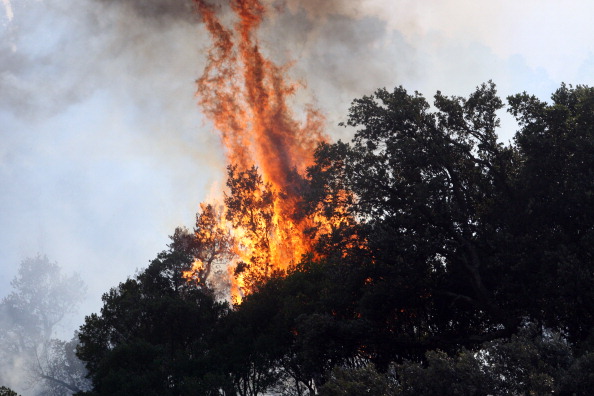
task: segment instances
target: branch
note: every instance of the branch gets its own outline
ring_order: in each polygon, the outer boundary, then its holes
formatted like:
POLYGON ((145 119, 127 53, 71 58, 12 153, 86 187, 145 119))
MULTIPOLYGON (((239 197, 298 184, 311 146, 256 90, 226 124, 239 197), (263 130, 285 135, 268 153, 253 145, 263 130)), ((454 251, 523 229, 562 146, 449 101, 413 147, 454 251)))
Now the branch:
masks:
POLYGON ((82 390, 75 386, 59 379, 50 376, 42 373, 40 373, 39 376, 44 379, 48 380, 64 387, 76 393, 82 391, 82 390))

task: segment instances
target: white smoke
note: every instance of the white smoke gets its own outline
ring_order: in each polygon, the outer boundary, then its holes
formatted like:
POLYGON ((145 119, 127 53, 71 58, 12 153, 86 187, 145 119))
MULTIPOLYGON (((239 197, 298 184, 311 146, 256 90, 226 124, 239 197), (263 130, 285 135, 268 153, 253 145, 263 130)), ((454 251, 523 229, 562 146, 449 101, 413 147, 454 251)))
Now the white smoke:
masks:
MULTIPOLYGON (((64 329, 66 334, 82 322, 83 315, 98 311, 100 295, 147 263, 168 241, 167 236, 178 225, 192 226, 193 218, 212 181, 221 179, 224 161, 218 138, 200 116, 194 96, 194 80, 201 75, 209 42, 193 12, 192 1, 150 0, 3 0, 5 19, 0 29, 0 216, 3 231, 0 237, 0 291, 6 291, 21 259, 42 252, 53 258, 67 271, 77 270, 89 285, 89 301, 82 305, 79 318, 64 329)), ((463 0, 322 0, 267 0, 271 13, 258 37, 263 50, 275 60, 294 63, 290 74, 305 86, 294 100, 299 104, 314 101, 328 114, 329 134, 347 139, 349 132, 336 128, 337 122, 344 120, 350 101, 381 87, 403 85, 411 91, 418 90, 430 98, 438 88, 446 94, 466 95, 479 84, 493 78, 503 96, 525 90, 545 98, 562 82, 594 84, 594 24, 590 23, 594 2, 570 0, 561 4, 552 0, 470 2, 463 0)), ((224 13, 227 1, 216 0, 224 13)))
POLYGON ((12 21, 12 20, 14 17, 14 15, 11 3, 10 4, 10 0, 2 0, 5 8, 6 16, 8 20, 8 21, 12 21))
POLYGON ((147 264, 168 242, 167 236, 179 225, 192 225, 198 204, 211 181, 219 178, 223 162, 217 138, 204 124, 196 105, 194 80, 199 76, 204 64, 204 49, 207 45, 192 14, 186 16, 161 10, 164 19, 150 19, 128 4, 111 4, 95 1, 23 0, 13 4, 15 17, 0 33, 0 120, 0 203, 3 232, 0 241, 4 253, 0 265, 0 291, 9 290, 8 282, 23 258, 43 252, 57 261, 67 270, 75 270, 84 275, 89 287, 89 302, 82 306, 79 317, 63 329, 68 338, 85 316, 98 309, 101 294, 147 264))

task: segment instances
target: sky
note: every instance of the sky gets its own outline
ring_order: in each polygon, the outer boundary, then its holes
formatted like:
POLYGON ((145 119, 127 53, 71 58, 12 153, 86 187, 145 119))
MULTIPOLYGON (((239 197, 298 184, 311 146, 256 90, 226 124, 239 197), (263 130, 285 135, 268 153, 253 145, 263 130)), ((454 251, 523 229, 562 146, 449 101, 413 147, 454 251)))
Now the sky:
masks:
MULTIPOLYGON (((0 252, 0 298, 10 292, 10 283, 22 259, 42 254, 59 263, 65 273, 79 272, 89 288, 77 314, 64 323, 61 336, 68 339, 85 316, 100 309, 100 295, 144 267, 162 250, 177 225, 192 228, 199 203, 221 193, 225 164, 219 138, 196 104, 195 83, 205 65, 208 36, 192 11, 191 1, 149 0, 2 0, 0 7, 0 252)), ((430 99, 438 89, 447 95, 468 96, 479 84, 493 79, 502 97, 525 91, 546 100, 561 83, 594 85, 594 23, 594 3, 589 0, 502 0, 489 2, 481 0, 282 0, 265 0, 271 11, 258 36, 263 51, 278 62, 291 62, 290 76, 302 86, 293 100, 296 111, 311 102, 326 114, 328 135, 348 141, 352 132, 336 125, 345 120, 350 101, 381 87, 391 88, 401 85, 411 92, 417 90, 430 99)), ((512 140, 515 126, 510 117, 502 114, 501 141, 512 140)))

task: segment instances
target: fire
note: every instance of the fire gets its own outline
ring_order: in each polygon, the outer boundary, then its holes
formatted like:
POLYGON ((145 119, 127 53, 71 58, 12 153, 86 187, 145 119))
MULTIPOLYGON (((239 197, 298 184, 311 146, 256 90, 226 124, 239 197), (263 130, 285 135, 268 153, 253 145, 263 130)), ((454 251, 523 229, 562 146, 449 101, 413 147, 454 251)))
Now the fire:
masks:
POLYGON ((213 47, 209 50, 208 62, 203 75, 197 82, 199 103, 204 113, 210 118, 221 135, 229 163, 237 164, 242 170, 257 165, 266 180, 277 190, 285 190, 293 184, 290 178, 293 170, 303 171, 311 163, 313 150, 319 142, 326 139, 322 131, 323 119, 319 112, 310 107, 307 111, 307 120, 302 127, 296 120, 287 104, 287 99, 294 94, 297 86, 285 78, 287 67, 279 66, 262 55, 254 32, 262 21, 266 10, 258 0, 231 0, 231 8, 239 19, 232 30, 225 28, 216 16, 214 8, 202 0, 196 0, 198 10, 213 41, 213 47))
MULTIPOLYGON (((259 0, 230 0, 230 7, 237 21, 230 27, 225 26, 217 14, 217 8, 204 0, 195 0, 197 10, 212 40, 204 73, 197 81, 198 102, 204 113, 219 131, 229 165, 228 192, 217 227, 229 230, 232 256, 228 270, 231 280, 231 292, 234 302, 240 303, 242 296, 254 290, 258 283, 277 273, 284 272, 297 262, 311 248, 313 241, 303 232, 311 225, 311 221, 294 217, 300 197, 299 186, 300 176, 313 161, 312 155, 317 144, 326 139, 322 129, 324 117, 311 106, 306 109, 306 122, 299 123, 287 103, 298 87, 285 77, 289 66, 277 64, 261 53, 256 33, 268 10, 259 0)), ((197 259, 195 271, 204 272, 206 263, 197 259)), ((195 232, 199 240, 206 228, 198 226, 195 232)), ((194 276, 189 272, 186 277, 194 276)))
POLYGON ((186 279, 191 280, 197 283, 201 283, 205 280, 201 278, 199 274, 203 272, 205 268, 204 263, 199 258, 195 259, 190 270, 182 272, 182 276, 186 279))

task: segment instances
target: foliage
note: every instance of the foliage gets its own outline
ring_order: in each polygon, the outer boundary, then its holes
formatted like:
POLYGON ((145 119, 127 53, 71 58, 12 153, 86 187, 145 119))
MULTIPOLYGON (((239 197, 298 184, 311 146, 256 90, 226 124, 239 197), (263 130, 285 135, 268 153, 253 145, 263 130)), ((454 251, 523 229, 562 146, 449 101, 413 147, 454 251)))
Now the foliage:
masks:
POLYGON ((196 224, 194 231, 195 238, 191 238, 194 245, 192 251, 195 260, 200 260, 202 267, 200 271, 195 276, 206 285, 206 282, 218 277, 220 272, 224 272, 225 277, 227 273, 219 268, 215 268, 217 265, 224 268, 233 256, 232 246, 233 240, 229 230, 223 226, 223 217, 222 210, 210 204, 206 205, 201 205, 201 212, 197 215, 196 224))
MULTIPOLYGON (((370 249, 369 259, 383 274, 370 282, 374 289, 369 297, 374 313, 369 319, 384 326, 390 334, 404 335, 416 345, 451 350, 452 345, 473 346, 489 340, 515 333, 526 317, 545 321, 550 327, 565 331, 575 341, 588 337, 591 327, 591 284, 594 279, 591 265, 594 202, 591 198, 594 150, 591 118, 594 90, 586 87, 569 88, 563 85, 553 96, 553 104, 549 105, 525 94, 509 97, 510 109, 522 126, 513 144, 505 145, 497 141, 495 130, 499 125, 497 113, 503 106, 493 83, 481 85, 468 99, 435 94, 434 112, 422 95, 409 95, 402 87, 390 92, 384 89, 352 103, 348 124, 359 128, 351 144, 321 145, 316 154, 316 165, 309 170, 317 202, 328 203, 336 185, 346 186, 355 196, 347 210, 359 221, 358 227, 370 249), (376 309, 378 302, 386 307, 382 313, 376 309)), ((390 356, 398 356, 399 350, 388 350, 390 356)), ((399 339, 392 339, 388 344, 397 345, 399 339)))
POLYGON ((208 341, 218 317, 225 312, 225 305, 215 302, 211 292, 202 285, 187 281, 183 276, 183 271, 189 270, 192 260, 191 253, 181 248, 185 245, 177 242, 186 234, 177 232, 169 251, 161 253, 146 270, 109 291, 102 298, 104 304, 100 315, 94 314, 88 316, 80 330, 77 354, 86 364, 93 382, 93 395, 168 395, 191 394, 191 388, 204 387, 206 395, 209 388, 202 376, 206 369, 206 358, 209 350, 208 341))
POLYGON ((594 352, 590 352, 574 360, 564 376, 560 381, 559 391, 558 394, 570 396, 577 395, 586 395, 591 393, 594 386, 594 352))
POLYGON ((0 396, 19 396, 18 394, 9 388, 5 387, 6 386, 1 386, 0 389, 0 396))
POLYGON ((68 315, 74 312, 85 292, 86 287, 77 273, 70 276, 63 274, 58 264, 50 262, 47 256, 39 256, 23 260, 16 276, 11 283, 13 291, 0 302, 0 348, 3 372, 10 372, 12 377, 26 379, 17 386, 28 386, 41 385, 43 394, 54 395, 62 395, 85 388, 87 384, 85 377, 86 373, 81 363, 74 355, 75 340, 69 343, 53 338, 56 326, 68 315))
POLYGON ((246 234, 245 240, 251 242, 251 246, 245 246, 250 256, 248 262, 241 262, 235 269, 237 276, 242 272, 248 290, 253 290, 273 274, 271 251, 271 237, 277 225, 274 221, 274 215, 275 195, 270 184, 264 182, 256 167, 241 171, 231 165, 228 169, 228 177, 227 186, 229 190, 229 194, 225 196, 225 203, 228 209, 226 218, 234 228, 243 230, 246 234))
POLYGON ((45 395, 59 396, 66 395, 90 389, 90 381, 86 378, 87 372, 82 361, 76 355, 76 350, 78 343, 78 336, 76 333, 70 341, 65 341, 57 339, 50 340, 45 356, 40 357, 38 369, 36 375, 45 381, 45 389, 43 393, 45 395))
POLYGON ((398 395, 511 395, 529 394, 534 395, 549 395, 563 393, 564 382, 568 380, 568 369, 574 360, 570 347, 566 342, 562 341, 558 334, 547 332, 538 332, 534 326, 529 326, 509 339, 502 339, 487 343, 477 352, 463 350, 455 356, 450 356, 440 351, 428 351, 425 364, 408 361, 393 367, 398 383, 398 395))
POLYGON ((7 329, 13 341, 14 348, 20 352, 23 352, 34 349, 40 344, 51 338, 55 326, 67 315, 74 312, 81 298, 85 292, 85 286, 77 273, 69 277, 62 274, 59 266, 55 263, 51 263, 45 255, 24 259, 19 268, 17 276, 11 283, 13 291, 2 300, 2 312, 5 317, 4 324, 9 324, 11 328, 7 329))
POLYGON ((251 234, 255 255, 237 268, 251 284, 252 293, 232 309, 215 301, 208 280, 212 264, 224 260, 232 240, 221 226, 222 215, 211 207, 203 207, 194 234, 177 231, 169 251, 162 253, 147 269, 104 295, 102 313, 88 316, 80 334, 79 357, 85 361, 94 384, 93 394, 195 394, 256 395, 272 390, 287 395, 451 395, 586 394, 593 386, 594 348, 594 268, 591 264, 594 250, 594 88, 560 86, 549 104, 525 93, 508 98, 509 110, 521 126, 512 143, 504 144, 497 139, 498 113, 505 107, 492 82, 480 86, 467 98, 434 95, 433 108, 420 93, 410 94, 400 86, 392 91, 382 89, 353 102, 347 124, 358 129, 351 143, 321 144, 302 184, 303 200, 296 208, 293 219, 313 218, 311 233, 319 241, 311 253, 285 274, 273 271, 269 258, 275 194, 254 168, 242 172, 230 166, 225 220, 251 234), (187 282, 183 275, 198 258, 204 265, 193 282, 187 282))
POLYGON ((356 396, 365 395, 388 396, 397 395, 396 382, 388 375, 384 375, 378 372, 373 365, 368 365, 361 368, 356 368, 352 369, 337 367, 333 370, 330 378, 320 389, 319 396, 356 396))
POLYGON ((592 331, 594 299, 591 286, 594 276, 594 268, 590 265, 594 251, 594 201, 592 197, 594 190, 594 89, 582 86, 572 87, 562 85, 552 96, 553 103, 549 105, 526 93, 510 97, 510 110, 517 118, 522 128, 515 137, 522 159, 517 188, 518 201, 522 204, 522 212, 515 225, 517 237, 516 249, 521 251, 513 267, 524 280, 522 287, 529 300, 541 302, 532 305, 531 316, 541 316, 550 326, 561 328, 572 341, 578 342, 587 338, 592 331))
MULTIPOLYGON (((582 359, 575 359, 568 343, 563 341, 558 334, 537 330, 536 326, 528 326, 509 339, 502 339, 486 343, 479 351, 462 350, 454 355, 449 355, 439 350, 428 351, 423 362, 406 361, 402 363, 392 365, 386 373, 378 372, 372 364, 361 368, 335 368, 329 381, 320 388, 319 395, 353 395, 370 394, 398 396, 499 395, 517 395, 588 394, 587 384, 570 373, 572 369, 582 359)), ((582 369, 580 375, 589 376, 588 369, 582 369)))

